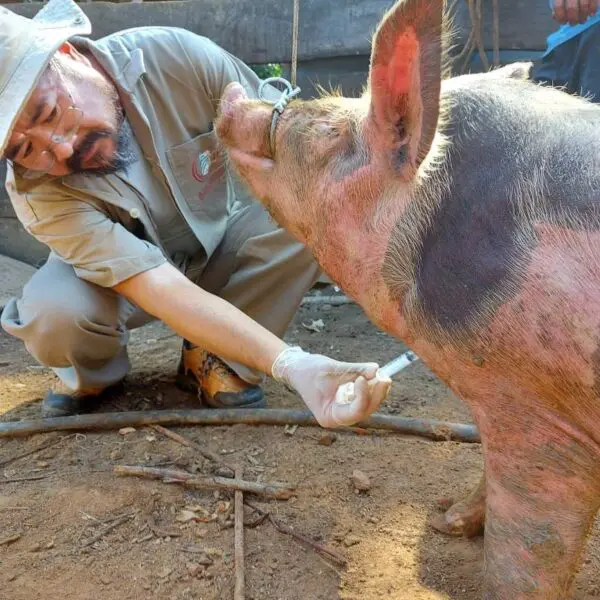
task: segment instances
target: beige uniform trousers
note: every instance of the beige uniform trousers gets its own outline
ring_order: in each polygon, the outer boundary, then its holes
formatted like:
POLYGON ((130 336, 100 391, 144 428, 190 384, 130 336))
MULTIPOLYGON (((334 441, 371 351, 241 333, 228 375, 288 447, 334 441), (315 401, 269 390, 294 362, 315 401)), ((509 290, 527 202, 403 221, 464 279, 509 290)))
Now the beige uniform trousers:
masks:
MULTIPOLYGON (((131 370, 126 348, 130 331, 155 319, 109 288, 104 288, 78 278, 71 267, 52 254, 47 262, 25 286, 21 298, 11 300, 2 313, 1 324, 8 333, 23 340, 30 354, 43 365, 51 367, 70 389, 104 388, 120 381, 131 370)), ((233 215, 229 221, 224 238, 199 274, 188 272, 188 276, 204 289, 225 299, 281 338, 295 313, 305 293, 318 280, 319 270, 309 250, 276 225, 259 204, 251 204, 233 215)), ((226 361, 246 382, 258 384, 262 383, 263 375, 242 365, 226 361)))

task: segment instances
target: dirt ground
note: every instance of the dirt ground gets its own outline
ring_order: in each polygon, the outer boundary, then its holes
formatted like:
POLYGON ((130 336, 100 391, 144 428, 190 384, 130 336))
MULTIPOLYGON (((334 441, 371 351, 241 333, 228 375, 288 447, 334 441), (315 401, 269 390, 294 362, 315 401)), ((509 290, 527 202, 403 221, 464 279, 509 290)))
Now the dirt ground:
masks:
MULTIPOLYGON (((429 528, 426 521, 437 509, 439 497, 460 497, 477 483, 482 467, 480 445, 430 441, 386 433, 363 435, 340 433, 330 447, 319 443, 323 430, 301 427, 291 436, 280 426, 189 427, 173 429, 221 456, 230 464, 242 464, 246 479, 295 483, 298 496, 286 502, 251 500, 285 524, 346 556, 348 567, 340 567, 280 532, 267 522, 246 531, 246 598, 257 600, 425 600, 481 598, 482 538, 471 540, 444 537, 429 528), (357 468, 370 477, 371 491, 357 494, 350 479, 357 468)), ((0 462, 55 440, 58 445, 0 466, 0 600, 232 599, 234 582, 233 531, 231 524, 232 497, 226 492, 198 491, 151 480, 118 476, 111 471, 116 464, 159 466, 209 474, 211 464, 191 450, 147 427, 123 436, 118 432, 37 435, 27 439, 0 439, 0 462)), ((157 408, 198 407, 194 397, 174 385, 181 341, 162 324, 154 324, 134 333, 129 347, 133 368, 122 393, 102 410, 157 408)), ((341 359, 387 361, 402 352, 405 346, 374 329, 357 306, 301 308, 285 339, 341 359), (304 328, 319 318, 325 323, 321 333, 304 328)), ((19 343, 0 333, 0 420, 37 417, 40 399, 54 376, 38 366, 19 343)), ((465 422, 471 421, 467 408, 419 362, 398 376, 383 412, 465 422)), ((585 600, 600 597, 600 530, 597 525, 576 582, 575 599, 585 600)), ((271 407, 303 407, 299 399, 280 385, 268 381, 266 389, 271 407)), ((246 519, 254 522, 255 515, 247 508, 246 519)))

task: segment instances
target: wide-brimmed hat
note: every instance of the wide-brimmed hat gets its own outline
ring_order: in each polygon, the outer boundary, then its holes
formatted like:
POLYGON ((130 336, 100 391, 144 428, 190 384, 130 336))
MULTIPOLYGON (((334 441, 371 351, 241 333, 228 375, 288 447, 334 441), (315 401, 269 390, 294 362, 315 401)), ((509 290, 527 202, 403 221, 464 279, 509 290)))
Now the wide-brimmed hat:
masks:
POLYGON ((0 157, 4 151, 10 133, 20 111, 29 98, 37 83, 40 76, 59 47, 70 38, 77 35, 87 35, 91 33, 91 23, 83 11, 71 0, 51 0, 31 19, 18 15, 0 5, 0 157))

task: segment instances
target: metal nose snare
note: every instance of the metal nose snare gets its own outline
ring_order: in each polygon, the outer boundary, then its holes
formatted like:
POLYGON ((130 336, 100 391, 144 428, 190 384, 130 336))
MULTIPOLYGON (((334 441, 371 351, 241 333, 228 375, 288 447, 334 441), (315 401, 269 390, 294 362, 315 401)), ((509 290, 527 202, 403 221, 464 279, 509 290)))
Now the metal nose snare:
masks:
POLYGON ((262 81, 258 89, 258 96, 260 100, 268 104, 273 105, 273 111, 270 129, 269 144, 271 157, 275 157, 275 134, 278 121, 280 117, 290 100, 297 96, 302 90, 298 87, 294 87, 287 79, 280 77, 271 77, 262 81), (274 83, 280 83, 284 85, 285 89, 281 91, 281 95, 279 99, 274 101, 266 97, 264 93, 265 86, 274 83))

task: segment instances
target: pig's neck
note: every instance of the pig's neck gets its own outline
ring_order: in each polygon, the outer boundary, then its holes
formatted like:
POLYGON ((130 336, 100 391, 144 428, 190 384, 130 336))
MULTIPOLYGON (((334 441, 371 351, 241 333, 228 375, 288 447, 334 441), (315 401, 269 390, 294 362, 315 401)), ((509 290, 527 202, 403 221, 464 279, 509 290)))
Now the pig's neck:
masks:
POLYGON ((401 299, 392 297, 382 275, 382 268, 388 248, 389 238, 410 201, 410 197, 388 190, 370 203, 350 201, 347 197, 340 200, 334 205, 327 206, 325 210, 326 215, 313 230, 316 234, 309 242, 317 261, 332 280, 347 294, 358 302, 374 322, 380 327, 402 337, 406 336, 401 299))
POLYGON ((308 243, 321 267, 337 285, 360 304, 372 320, 382 329, 409 342, 413 338, 404 313, 405 300, 415 292, 415 272, 422 246, 421 238, 441 196, 442 189, 449 185, 444 170, 424 165, 411 185, 392 180, 376 194, 350 197, 342 195, 332 194, 328 203, 318 211, 320 218, 313 217, 314 226, 308 243))

